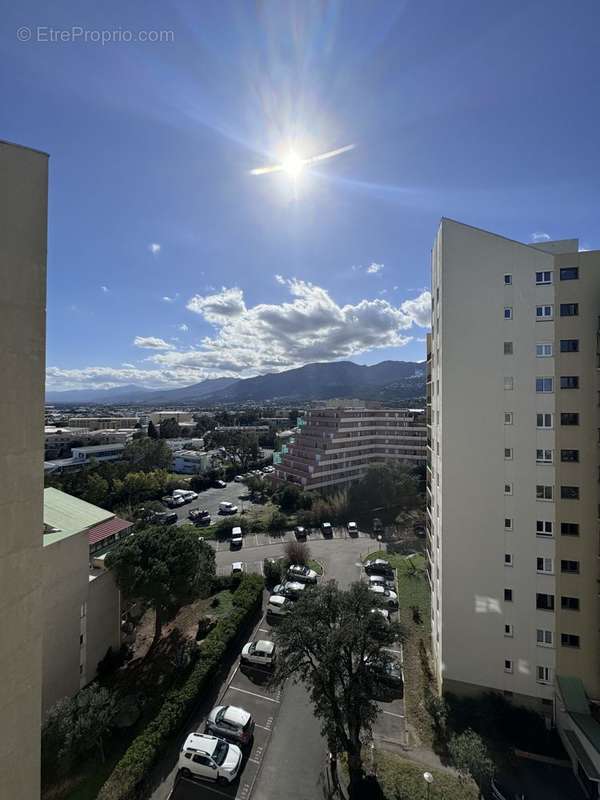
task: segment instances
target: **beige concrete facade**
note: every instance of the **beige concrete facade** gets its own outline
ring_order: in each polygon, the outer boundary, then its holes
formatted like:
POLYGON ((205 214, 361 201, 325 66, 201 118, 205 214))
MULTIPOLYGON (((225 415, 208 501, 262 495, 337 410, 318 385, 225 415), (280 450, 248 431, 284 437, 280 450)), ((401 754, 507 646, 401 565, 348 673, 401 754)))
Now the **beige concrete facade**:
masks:
POLYGON ((41 581, 43 458, 47 212, 48 160, 46 155, 26 148, 0 142, 0 342, 0 371, 3 389, 0 398, 0 515, 2 523, 0 542, 0 784, 2 797, 34 800, 40 793, 41 632, 41 581))
POLYGON ((429 451, 428 486, 428 545, 432 591, 432 637, 438 676, 443 686, 493 689, 551 712, 556 674, 580 677, 590 698, 600 697, 598 577, 598 390, 596 374, 598 315, 600 311, 600 252, 579 253, 577 240, 527 245, 449 220, 442 220, 432 253, 432 336, 428 343, 429 451), (565 412, 579 417, 560 417, 565 412))

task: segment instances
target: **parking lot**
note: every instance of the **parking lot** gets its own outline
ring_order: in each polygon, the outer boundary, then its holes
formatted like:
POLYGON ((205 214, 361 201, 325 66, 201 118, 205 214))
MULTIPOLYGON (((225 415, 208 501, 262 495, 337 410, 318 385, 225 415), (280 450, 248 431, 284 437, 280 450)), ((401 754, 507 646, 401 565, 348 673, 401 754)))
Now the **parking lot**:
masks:
POLYGON ((189 512, 193 509, 204 509, 208 510, 214 523, 223 517, 218 512, 219 504, 224 501, 230 502, 238 506, 240 511, 245 511, 257 506, 248 499, 242 499, 247 497, 247 489, 244 483, 229 482, 225 488, 210 488, 200 493, 197 499, 172 511, 178 515, 178 525, 189 522, 188 517, 189 512))
MULTIPOLYGON (((152 795, 153 800, 216 800, 223 797, 241 800, 281 800, 304 800, 318 796, 320 773, 327 760, 327 745, 320 732, 320 722, 315 718, 304 687, 300 684, 288 683, 281 692, 274 692, 266 685, 268 676, 255 668, 241 667, 237 661, 221 688, 218 705, 240 705, 252 714, 256 722, 253 743, 244 756, 242 769, 234 782, 228 785, 214 785, 191 779, 177 777, 176 752, 171 753, 170 763, 161 765, 161 778, 152 795)), ((312 556, 324 566, 324 579, 334 578, 342 588, 364 577, 360 559, 371 547, 366 535, 349 538, 341 528, 325 541, 320 533, 308 535, 312 556)), ((261 572, 263 559, 282 556, 284 542, 295 535, 290 532, 284 536, 245 541, 242 551, 230 551, 227 547, 217 551, 217 569, 222 574, 228 574, 234 561, 244 561, 246 571, 261 572)), ((393 748, 404 743, 405 732, 403 699, 395 699, 381 703, 382 712, 375 726, 375 739, 393 748)), ((271 622, 263 617, 251 638, 271 638, 271 622)), ((190 723, 180 745, 190 730, 204 731, 205 713, 190 723)), ((401 659, 400 647, 392 654, 401 659)))

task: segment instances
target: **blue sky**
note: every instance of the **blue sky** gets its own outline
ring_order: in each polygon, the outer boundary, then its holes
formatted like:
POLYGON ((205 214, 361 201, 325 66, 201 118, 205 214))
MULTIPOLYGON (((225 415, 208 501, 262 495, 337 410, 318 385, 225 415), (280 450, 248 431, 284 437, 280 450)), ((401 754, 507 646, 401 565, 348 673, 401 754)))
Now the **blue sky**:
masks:
POLYGON ((49 389, 140 383, 156 386, 184 385, 215 375, 247 375, 340 357, 371 364, 386 358, 422 360, 427 319, 430 248, 440 216, 447 216, 518 239, 579 237, 584 248, 600 248, 600 92, 600 61, 597 44, 600 10, 597 0, 554 0, 358 2, 181 2, 33 3, 27 0, 4 8, 0 39, 0 137, 50 153, 47 364, 49 389), (305 170, 296 182, 284 172, 252 177, 250 169, 279 162, 290 147, 307 157, 350 144, 354 149, 305 170), (134 40, 140 31, 163 31, 163 41, 93 41, 103 29, 134 40), (49 41, 51 28, 73 34, 75 41, 49 41), (31 40, 18 42, 16 30, 30 28, 31 40))

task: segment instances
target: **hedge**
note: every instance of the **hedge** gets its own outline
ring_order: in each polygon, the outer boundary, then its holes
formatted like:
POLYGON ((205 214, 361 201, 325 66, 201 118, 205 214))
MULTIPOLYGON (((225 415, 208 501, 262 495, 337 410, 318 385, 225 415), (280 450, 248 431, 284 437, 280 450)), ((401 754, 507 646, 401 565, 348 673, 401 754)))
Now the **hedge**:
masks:
POLYGON ((261 604, 264 583, 262 577, 255 575, 244 575, 233 595, 232 614, 221 620, 202 642, 198 662, 183 685, 170 691, 157 715, 131 744, 98 794, 98 800, 133 800, 138 797, 144 781, 153 766, 185 722, 200 696, 210 685, 223 657, 241 630, 250 620, 261 604))

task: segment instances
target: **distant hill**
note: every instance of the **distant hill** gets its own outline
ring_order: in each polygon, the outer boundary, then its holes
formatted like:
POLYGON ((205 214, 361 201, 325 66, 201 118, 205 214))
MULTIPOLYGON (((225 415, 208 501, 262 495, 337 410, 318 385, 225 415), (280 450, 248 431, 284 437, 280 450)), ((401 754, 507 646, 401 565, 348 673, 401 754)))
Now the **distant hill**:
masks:
POLYGON ((124 403, 161 405, 230 404, 273 402, 305 402, 311 400, 337 398, 353 398, 379 400, 390 402, 422 398, 425 394, 425 363, 388 360, 371 366, 358 365, 349 361, 309 364, 299 368, 245 379, 218 378, 206 380, 187 387, 161 391, 135 386, 106 390, 79 390, 68 392, 48 392, 45 399, 51 403, 82 403, 113 404, 124 403))

